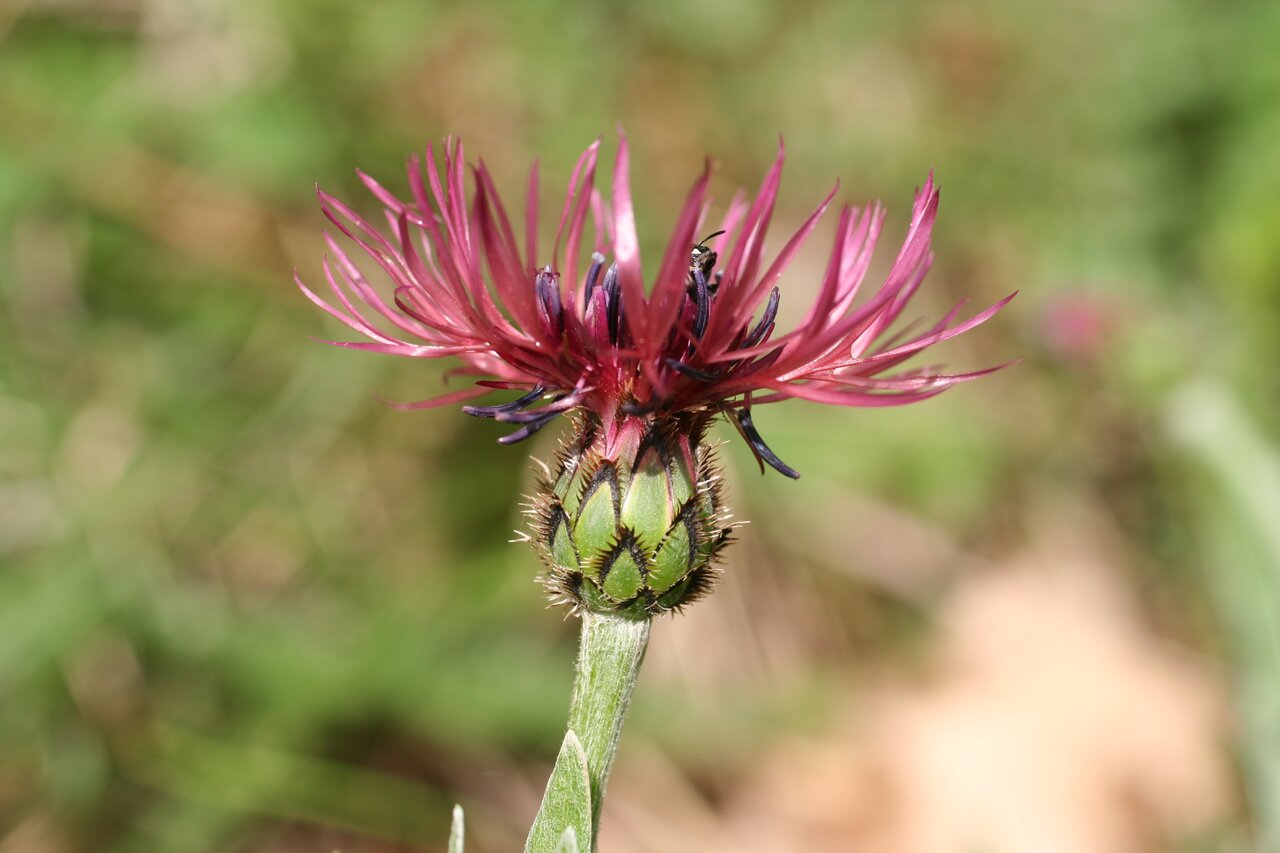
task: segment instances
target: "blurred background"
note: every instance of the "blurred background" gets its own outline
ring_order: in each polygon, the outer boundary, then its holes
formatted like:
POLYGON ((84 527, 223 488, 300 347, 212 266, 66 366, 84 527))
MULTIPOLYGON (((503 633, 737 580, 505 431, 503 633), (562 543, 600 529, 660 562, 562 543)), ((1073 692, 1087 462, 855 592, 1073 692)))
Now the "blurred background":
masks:
MULTIPOLYGON (((448 408, 402 415, 374 398, 419 399, 444 389, 441 365, 330 349, 309 338, 345 334, 296 292, 290 274, 319 279, 323 229, 315 183, 375 213, 356 166, 399 191, 407 154, 456 133, 517 197, 530 159, 541 158, 548 215, 579 151, 621 121, 631 135, 643 247, 652 258, 705 154, 717 158, 716 197, 757 186, 782 132, 790 151, 773 239, 780 241, 838 177, 845 201, 883 199, 890 210, 880 263, 902 239, 913 191, 933 167, 943 189, 934 267, 917 312, 932 315, 967 295, 978 308, 1021 289, 1004 314, 930 356, 969 370, 1021 356, 1022 364, 920 406, 894 410, 835 410, 799 402, 760 410, 756 423, 802 481, 759 475, 740 440, 724 448, 737 516, 749 520, 716 595, 658 626, 607 802, 602 848, 611 851, 835 851, 971 853, 1280 850, 1280 37, 1275 0, 1078 0, 1057 4, 722 0, 449 4, 420 0, 0 0, 0 851, 441 851, 453 801, 467 806, 471 851, 518 850, 563 732, 577 625, 543 606, 531 553, 511 540, 532 454, 547 453, 553 430, 515 449, 495 445, 499 429, 448 408)), ((829 222, 784 280, 784 312, 806 306, 831 235, 829 222)))

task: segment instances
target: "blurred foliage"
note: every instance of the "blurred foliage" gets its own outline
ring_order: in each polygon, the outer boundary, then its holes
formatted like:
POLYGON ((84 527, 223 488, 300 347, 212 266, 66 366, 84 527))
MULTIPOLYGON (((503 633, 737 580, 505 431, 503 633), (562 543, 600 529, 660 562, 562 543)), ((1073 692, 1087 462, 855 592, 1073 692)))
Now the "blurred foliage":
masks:
POLYGON ((1240 721, 1248 748, 1241 756, 1258 833, 1258 850, 1268 850, 1280 844, 1280 673, 1280 585, 1276 584, 1280 553, 1280 451, 1259 434, 1234 401, 1217 387, 1190 383, 1171 398, 1168 412, 1170 433, 1185 445, 1204 477, 1203 487, 1210 497, 1199 514, 1205 540, 1211 589, 1223 614, 1224 632, 1238 662, 1233 680, 1240 697, 1240 721))
MULTIPOLYGON (((1021 287, 1012 309, 944 354, 951 364, 977 366, 1023 355, 1023 365, 913 410, 835 412, 796 402, 756 418, 779 454, 807 475, 799 486, 753 475, 746 449, 729 444, 739 517, 756 518, 724 584, 741 597, 792 585, 827 603, 828 625, 783 684, 763 677, 734 688, 731 721, 704 707, 673 735, 662 711, 681 698, 659 684, 637 699, 635 737, 682 737, 700 766, 729 768, 770 732, 803 720, 833 678, 857 678, 856 660, 895 659, 927 625, 929 604, 839 565, 866 558, 857 541, 821 551, 815 531, 847 529, 839 495, 874 494, 979 555, 1000 555, 1023 536, 1021 510, 1067 492, 1105 507, 1142 556, 1136 579, 1154 615, 1181 640, 1218 655, 1218 620, 1205 603, 1195 529, 1222 529, 1222 508, 1163 437, 1164 400, 1191 375, 1217 386, 1272 438, 1280 428, 1280 51, 1280 5, 1270 0, 932 4, 923 2, 445 3, 416 0, 10 0, 0 5, 0 828, 0 839, 42 838, 40 850, 256 850, 296 840, 308 850, 364 838, 440 847, 454 796, 495 833, 475 849, 515 848, 531 815, 505 811, 526 762, 549 764, 562 732, 575 632, 541 605, 529 553, 508 544, 526 474, 525 451, 496 447, 494 429, 447 410, 396 415, 372 397, 422 398, 442 385, 439 366, 332 351, 307 339, 335 333, 289 283, 293 268, 314 280, 322 252, 314 183, 371 209, 352 167, 394 184, 406 153, 455 133, 515 192, 530 158, 541 158, 546 188, 563 182, 579 149, 621 120, 634 140, 642 239, 650 253, 706 153, 718 158, 717 197, 759 180, 781 131, 790 151, 779 218, 797 220, 837 176, 849 200, 884 198, 890 210, 886 246, 901 233, 913 189, 933 167, 944 190, 927 309, 967 296, 984 304, 1021 287), (794 511, 778 524, 769 506, 780 500, 794 511)), ((783 314, 804 304, 816 253, 789 275, 783 314)))

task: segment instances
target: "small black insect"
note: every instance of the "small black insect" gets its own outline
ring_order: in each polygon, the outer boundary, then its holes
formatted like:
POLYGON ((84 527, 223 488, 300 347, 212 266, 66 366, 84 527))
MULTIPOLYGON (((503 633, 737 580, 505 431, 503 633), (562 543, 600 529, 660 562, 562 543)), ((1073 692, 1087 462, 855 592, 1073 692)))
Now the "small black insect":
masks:
POLYGON ((718 272, 712 279, 712 273, 718 254, 705 245, 707 241, 726 232, 718 231, 706 236, 692 247, 686 285, 687 296, 696 305, 696 312, 693 320, 692 331, 695 339, 700 339, 706 330, 710 314, 711 301, 717 290, 721 276, 718 272))
POLYGON ((696 299, 697 279, 695 272, 700 272, 708 287, 708 292, 713 295, 718 287, 720 277, 718 273, 713 279, 712 272, 718 258, 717 253, 704 244, 711 239, 726 232, 718 231, 708 235, 692 247, 690 255, 690 263, 687 281, 687 289, 690 296, 696 299))

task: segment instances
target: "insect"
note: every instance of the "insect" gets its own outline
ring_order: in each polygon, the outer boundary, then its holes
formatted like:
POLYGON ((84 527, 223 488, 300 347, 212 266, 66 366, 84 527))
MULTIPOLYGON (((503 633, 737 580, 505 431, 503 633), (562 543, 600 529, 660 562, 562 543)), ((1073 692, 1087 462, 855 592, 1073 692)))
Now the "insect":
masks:
POLYGON ((686 295, 696 307, 691 330, 695 339, 701 339, 706 330, 710 315, 711 301, 717 290, 721 277, 718 272, 712 279, 712 272, 717 260, 717 253, 704 244, 711 239, 726 232, 722 230, 713 233, 702 239, 692 247, 686 285, 686 295))
POLYGON ((704 281, 707 282, 709 292, 714 293, 719 283, 719 276, 712 280, 712 271, 717 261, 718 255, 705 244, 713 238, 725 233, 722 229, 705 237, 692 247, 690 255, 690 262, 687 286, 691 296, 695 294, 697 287, 697 278, 694 272, 700 272, 704 281))

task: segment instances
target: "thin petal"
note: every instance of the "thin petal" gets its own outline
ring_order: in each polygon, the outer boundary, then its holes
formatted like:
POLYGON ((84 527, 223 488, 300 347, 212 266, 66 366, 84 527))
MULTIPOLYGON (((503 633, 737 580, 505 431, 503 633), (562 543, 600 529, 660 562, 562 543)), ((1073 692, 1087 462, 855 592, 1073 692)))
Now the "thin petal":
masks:
POLYGON ((867 363, 889 358, 899 355, 918 352, 925 348, 957 336, 985 322, 1006 306, 1019 293, 1016 291, 983 311, 950 329, 922 337, 885 352, 878 352, 872 356, 857 361, 856 363, 867 363))
POLYGON ((535 160, 531 166, 528 181, 526 197, 525 225, 526 237, 526 271, 531 275, 538 265, 537 249, 539 194, 539 162, 535 160))
POLYGON ((652 310, 651 326, 647 340, 647 352, 654 353, 665 341, 683 303, 690 261, 690 252, 695 240, 695 230, 701 217, 705 196, 711 173, 711 163, 707 160, 703 171, 688 193, 665 253, 650 299, 652 310))
POLYGON ((614 257, 618 267, 628 324, 637 340, 644 341, 648 328, 647 306, 644 299, 643 277, 629 177, 629 151, 627 138, 623 129, 618 126, 619 142, 613 178, 612 197, 614 236, 614 257))
POLYGON ((718 305, 719 310, 726 316, 721 328, 728 333, 740 327, 754 311, 759 302, 776 284, 785 269, 813 231, 827 210, 839 187, 838 181, 830 192, 793 235, 777 256, 767 271, 747 292, 747 281, 736 282, 733 291, 734 299, 718 305))
POLYGON ((596 149, 592 147, 590 156, 582 179, 582 183, 573 201, 574 207, 566 239, 566 249, 561 283, 563 295, 566 301, 571 301, 578 292, 579 288, 578 278, 579 254, 582 233, 594 188, 596 161, 596 149))
POLYGON ((403 411, 413 411, 439 407, 452 404, 477 397, 489 393, 489 389, 482 387, 472 387, 444 394, 436 397, 414 402, 398 402, 379 397, 382 402, 391 407, 403 411))
POLYGON ((941 393, 945 388, 931 389, 917 392, 876 394, 856 391, 842 391, 828 385, 791 383, 768 381, 762 381, 760 385, 786 395, 815 402, 830 404, 863 407, 885 407, 905 405, 923 400, 941 393))

